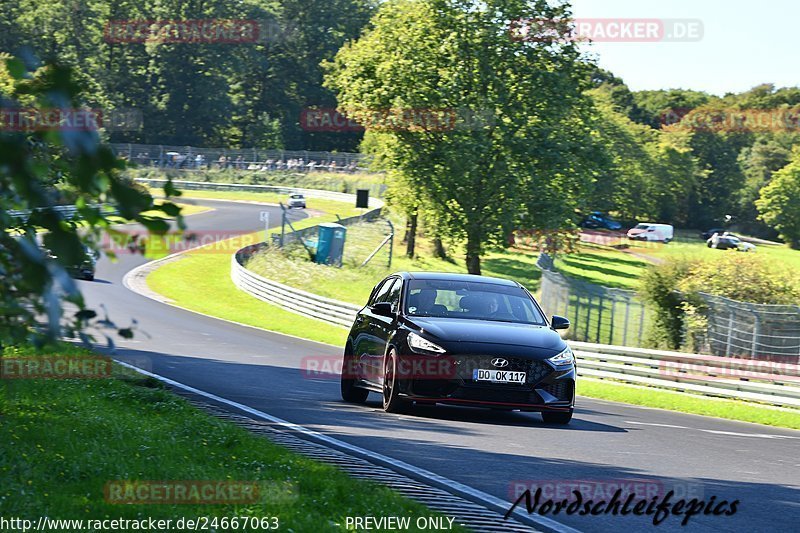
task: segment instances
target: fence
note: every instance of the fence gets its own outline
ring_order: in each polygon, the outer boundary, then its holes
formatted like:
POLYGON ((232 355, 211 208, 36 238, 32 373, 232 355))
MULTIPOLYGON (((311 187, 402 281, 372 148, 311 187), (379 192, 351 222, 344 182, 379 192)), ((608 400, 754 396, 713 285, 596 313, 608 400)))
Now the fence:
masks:
POLYGON ((708 324, 705 341, 711 354, 723 356, 744 356, 800 360, 800 307, 793 305, 767 305, 747 303, 701 293, 708 307, 708 324))
POLYGON ((161 168, 171 168, 191 171, 212 168, 226 168, 257 171, 280 171, 308 172, 321 171, 343 173, 368 172, 371 159, 364 154, 342 152, 268 150, 253 148, 240 149, 220 148, 203 148, 187 146, 148 145, 124 143, 112 143, 111 146, 117 155, 141 166, 153 166, 161 168))
POLYGON ((610 288, 578 280, 570 279, 554 270, 552 258, 547 254, 542 253, 537 264, 542 270, 540 304, 547 313, 565 316, 572 323, 568 334, 571 339, 596 343, 639 347, 644 345, 644 338, 651 318, 644 304, 633 291, 610 288))

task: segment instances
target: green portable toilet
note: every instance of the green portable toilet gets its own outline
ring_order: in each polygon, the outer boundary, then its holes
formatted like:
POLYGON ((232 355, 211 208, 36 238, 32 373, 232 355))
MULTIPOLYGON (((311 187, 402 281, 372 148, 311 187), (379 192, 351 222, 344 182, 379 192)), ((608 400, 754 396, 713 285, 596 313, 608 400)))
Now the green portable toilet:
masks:
POLYGON ((346 228, 342 225, 334 223, 324 223, 319 225, 317 252, 315 258, 316 263, 323 264, 341 266, 342 262, 343 251, 346 235, 346 228))

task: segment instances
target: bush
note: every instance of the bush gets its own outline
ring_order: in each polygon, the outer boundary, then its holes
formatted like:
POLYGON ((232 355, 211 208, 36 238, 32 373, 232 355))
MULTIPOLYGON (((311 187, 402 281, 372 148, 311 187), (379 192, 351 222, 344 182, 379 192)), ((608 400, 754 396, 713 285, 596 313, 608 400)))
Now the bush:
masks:
POLYGON ((705 304, 699 293, 704 293, 750 303, 763 304, 795 304, 800 298, 800 277, 763 257, 752 254, 721 254, 713 260, 700 260, 674 259, 649 269, 642 282, 642 296, 655 312, 654 328, 649 333, 648 343, 655 348, 678 349, 682 347, 692 350, 699 349, 705 332, 707 311, 705 304))
POLYGON ((688 275, 692 265, 690 261, 683 259, 675 259, 647 270, 642 280, 640 292, 645 302, 653 308, 654 312, 653 324, 648 334, 647 343, 654 348, 677 349, 681 346, 684 326, 683 296, 677 291, 678 283, 688 275))

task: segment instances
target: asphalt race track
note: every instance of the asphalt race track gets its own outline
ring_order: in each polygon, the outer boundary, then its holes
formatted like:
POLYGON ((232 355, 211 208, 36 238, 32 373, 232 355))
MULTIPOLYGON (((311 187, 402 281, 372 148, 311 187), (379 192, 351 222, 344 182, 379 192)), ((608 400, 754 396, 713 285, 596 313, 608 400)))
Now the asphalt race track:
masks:
MULTIPOLYGON (((800 432, 579 398, 575 417, 568 427, 545 426, 538 415, 441 406, 419 408, 411 415, 390 415, 382 412, 377 395, 371 395, 369 406, 353 406, 340 401, 338 378, 308 378, 301 370, 301 360, 308 356, 339 356, 341 349, 209 318, 150 300, 123 287, 125 273, 146 261, 140 255, 121 255, 118 262, 99 261, 96 282, 79 281, 90 308, 104 304, 112 320, 123 326, 136 318, 140 330, 131 341, 118 340, 118 358, 179 382, 252 407, 338 439, 418 466, 510 502, 513 483, 550 485, 567 481, 612 485, 637 480, 653 490, 675 489, 678 497, 688 489, 688 499, 696 497, 740 502, 735 516, 694 516, 688 524, 691 531, 797 531, 800 507, 800 432)), ((211 206, 216 210, 186 218, 191 230, 236 231, 263 229, 258 212, 267 209, 274 224, 280 219, 278 207, 198 200, 199 204, 211 206)), ((654 530, 651 516, 563 516, 549 517, 581 531, 654 530)), ((669 516, 656 530, 679 530, 681 518, 669 516)), ((203 291, 204 279, 197 279, 197 291, 203 291)))

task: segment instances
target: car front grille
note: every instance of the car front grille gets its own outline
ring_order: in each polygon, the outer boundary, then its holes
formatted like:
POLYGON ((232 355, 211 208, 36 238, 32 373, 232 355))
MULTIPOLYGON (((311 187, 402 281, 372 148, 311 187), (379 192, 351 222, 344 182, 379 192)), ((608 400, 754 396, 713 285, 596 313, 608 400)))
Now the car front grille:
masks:
POLYGON ((475 386, 464 386, 457 389, 450 397, 452 399, 485 402, 520 404, 539 404, 543 403, 538 394, 521 388, 513 389, 504 389, 475 386))
MULTIPOLYGON (((553 367, 544 361, 509 357, 501 357, 509 362, 508 366, 502 368, 502 370, 526 372, 527 376, 526 384, 530 386, 534 385, 540 382, 554 371, 553 367)), ((466 382, 473 382, 473 370, 478 369, 499 369, 492 364, 492 360, 499 356, 490 355, 478 355, 474 356, 458 356, 456 359, 458 377, 462 379, 466 382)), ((519 387, 519 385, 508 385, 512 387, 519 387)))

